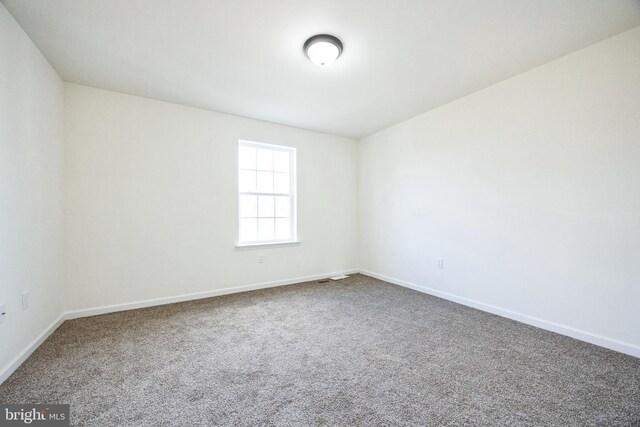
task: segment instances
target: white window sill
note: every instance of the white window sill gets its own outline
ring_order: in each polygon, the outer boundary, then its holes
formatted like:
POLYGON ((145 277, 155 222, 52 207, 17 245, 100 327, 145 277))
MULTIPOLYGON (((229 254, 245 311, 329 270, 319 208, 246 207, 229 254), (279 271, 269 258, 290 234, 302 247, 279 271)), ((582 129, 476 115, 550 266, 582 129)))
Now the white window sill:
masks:
POLYGON ((296 240, 294 241, 276 242, 254 243, 238 243, 235 245, 235 249, 238 250, 265 249, 271 248, 284 247, 297 246, 301 244, 302 241, 296 240))

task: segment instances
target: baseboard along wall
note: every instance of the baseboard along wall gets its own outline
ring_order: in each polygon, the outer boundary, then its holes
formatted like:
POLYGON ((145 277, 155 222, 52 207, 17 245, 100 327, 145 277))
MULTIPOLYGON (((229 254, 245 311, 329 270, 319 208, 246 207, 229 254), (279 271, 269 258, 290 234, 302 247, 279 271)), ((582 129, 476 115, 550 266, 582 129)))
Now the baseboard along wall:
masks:
POLYGON ((137 309, 219 296, 293 284, 317 280, 344 274, 351 274, 358 273, 357 269, 313 275, 233 287, 218 289, 207 291, 160 298, 132 302, 77 310, 65 311, 43 331, 12 360, 0 370, 0 384, 10 377, 37 348, 66 320, 137 309))
POLYGON ((543 329, 603 347, 632 356, 640 358, 640 346, 620 341, 542 319, 509 310, 437 290, 431 288, 395 278, 363 269, 359 269, 359 273, 375 278, 397 285, 415 290, 419 292, 434 296, 500 316, 543 329))
POLYGON ((232 287, 194 293, 180 295, 139 301, 85 309, 69 311, 65 313, 65 320, 123 311, 188 301, 255 290, 294 284, 317 280, 342 274, 353 274, 359 271, 356 269, 345 271, 313 275, 281 280, 232 287))
POLYGON ((354 269, 345 271, 313 275, 294 278, 226 288, 194 293, 91 308, 64 312, 44 330, 10 362, 0 370, 0 384, 10 377, 35 350, 66 320, 162 305, 232 294, 317 280, 342 274, 353 274, 358 273, 454 302, 557 333, 629 355, 640 358, 640 347, 632 344, 623 342, 530 316, 451 294, 363 269, 354 269))
POLYGON ((59 317, 50 324, 29 344, 12 360, 0 370, 0 384, 10 377, 12 373, 22 365, 28 358, 66 319, 63 312, 59 317))

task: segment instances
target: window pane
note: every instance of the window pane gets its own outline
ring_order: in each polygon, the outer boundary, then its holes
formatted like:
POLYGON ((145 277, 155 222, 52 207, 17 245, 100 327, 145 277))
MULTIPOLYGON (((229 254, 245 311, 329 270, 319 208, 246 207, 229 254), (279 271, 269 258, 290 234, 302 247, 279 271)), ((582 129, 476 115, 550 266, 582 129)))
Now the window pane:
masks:
POLYGON ((274 240, 274 218, 259 218, 258 221, 258 239, 262 241, 263 240, 274 240))
POLYGON ((273 151, 266 149, 257 149, 257 169, 267 171, 273 171, 273 151))
POLYGON ((295 225, 293 214, 295 197, 292 181, 292 174, 295 169, 295 151, 289 147, 272 147, 267 144, 251 143, 239 141, 238 150, 239 226, 239 241, 249 243, 277 241, 286 241, 292 239, 296 233, 293 229, 295 225))
POLYGON ((239 235, 240 241, 257 241, 257 219, 240 219, 240 230, 239 235))
POLYGON ((257 191, 263 193, 273 193, 273 172, 257 172, 257 191))
POLYGON ((256 148, 239 146, 239 169, 256 169, 256 148))
POLYGON ((287 173, 274 173, 274 192, 282 194, 289 194, 290 190, 290 175, 287 173))
POLYGON ((283 217, 288 218, 290 215, 290 198, 287 196, 275 196, 275 217, 283 217))
POLYGON ((256 171, 251 171, 239 170, 239 192, 256 192, 256 171))
POLYGON ((290 169, 290 153, 286 151, 274 151, 274 171, 280 172, 284 172, 288 173, 290 169))
POLYGON ((260 217, 274 217, 274 196, 259 196, 258 215, 260 217))
POLYGON ((275 221, 275 240, 287 240, 291 239, 290 220, 289 218, 276 218, 275 221))
POLYGON ((258 197, 253 195, 240 195, 240 216, 243 217, 253 217, 253 218, 257 217, 258 209, 258 197))

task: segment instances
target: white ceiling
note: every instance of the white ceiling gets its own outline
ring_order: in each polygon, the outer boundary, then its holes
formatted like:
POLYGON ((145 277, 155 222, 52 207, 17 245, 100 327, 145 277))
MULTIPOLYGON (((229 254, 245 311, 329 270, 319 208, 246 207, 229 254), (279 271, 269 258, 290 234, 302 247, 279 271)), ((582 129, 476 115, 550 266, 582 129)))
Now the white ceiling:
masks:
POLYGON ((640 0, 229 0, 1 0, 66 81, 350 137, 362 137, 578 49, 640 25, 640 0), (344 42, 343 56, 330 68, 315 67, 302 53, 303 41, 318 32, 336 35, 344 42))

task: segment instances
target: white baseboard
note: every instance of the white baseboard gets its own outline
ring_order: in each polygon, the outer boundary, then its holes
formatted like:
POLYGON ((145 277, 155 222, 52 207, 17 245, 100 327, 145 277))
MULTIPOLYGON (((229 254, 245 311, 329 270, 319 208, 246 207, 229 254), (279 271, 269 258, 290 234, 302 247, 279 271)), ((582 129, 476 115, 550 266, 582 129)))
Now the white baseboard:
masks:
POLYGON ((65 320, 65 314, 63 313, 47 327, 28 345, 12 360, 0 370, 0 385, 33 353, 65 320))
POLYGON ((226 288, 207 291, 126 303, 97 307, 86 309, 67 311, 62 314, 53 322, 32 342, 26 347, 10 362, 0 370, 0 385, 4 382, 64 321, 78 318, 148 307, 175 303, 255 290, 287 285, 317 280, 343 274, 353 274, 359 271, 355 269, 350 270, 334 272, 254 284, 226 288))
POLYGON ((640 347, 635 345, 616 340, 519 313, 497 307, 426 287, 362 269, 335 272, 260 283, 168 297, 119 304, 65 312, 54 321, 10 362, 0 370, 0 385, 65 321, 84 317, 187 301, 293 284, 321 279, 343 274, 349 274, 360 273, 394 284, 412 289, 504 317, 594 344, 623 353, 640 358, 640 347))
POLYGON ((616 351, 629 355, 640 358, 640 346, 635 345, 570 327, 562 325, 542 319, 505 309, 437 290, 424 286, 380 274, 366 270, 360 268, 359 273, 372 277, 394 284, 461 304, 537 327, 567 336, 616 351))
POLYGON ((359 270, 353 269, 354 270, 313 275, 281 280, 232 287, 166 297, 98 307, 86 309, 67 311, 64 316, 67 320, 84 317, 156 306, 201 299, 268 288, 300 283, 322 279, 341 274, 350 274, 355 273, 359 270))

